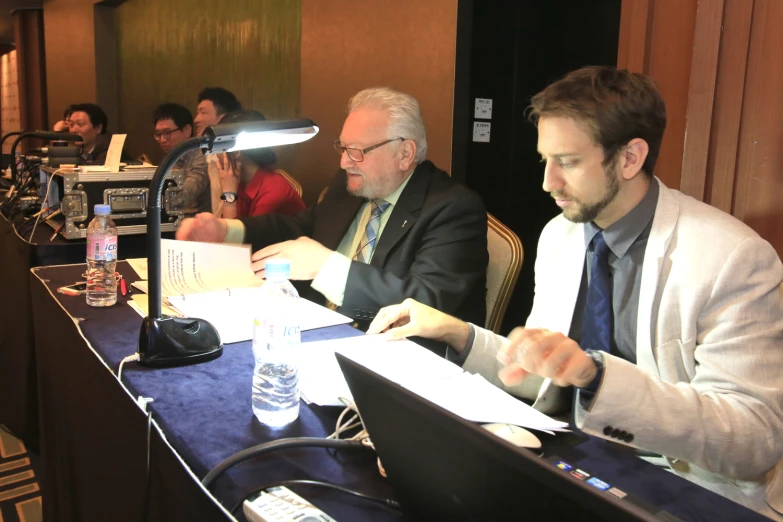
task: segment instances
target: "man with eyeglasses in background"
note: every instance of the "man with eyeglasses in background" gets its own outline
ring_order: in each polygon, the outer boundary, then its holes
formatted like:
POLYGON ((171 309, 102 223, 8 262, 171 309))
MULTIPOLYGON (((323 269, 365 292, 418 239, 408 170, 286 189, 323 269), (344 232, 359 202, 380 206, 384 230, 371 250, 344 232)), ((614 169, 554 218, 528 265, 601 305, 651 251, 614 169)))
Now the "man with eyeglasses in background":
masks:
MULTIPOLYGON (((209 177, 207 171, 207 163, 203 154, 199 149, 188 152, 177 161, 173 168, 184 170, 185 174, 182 193, 185 213, 191 215, 201 212, 212 212, 212 207, 209 177)), ((165 154, 169 153, 174 147, 192 136, 193 130, 193 118, 191 112, 182 105, 174 103, 165 103, 158 106, 153 113, 153 120, 155 127, 153 136, 165 154)))
POLYGON ((303 296, 327 305, 356 320, 359 327, 366 328, 379 309, 400 299, 414 297, 464 319, 470 317, 483 324, 486 316, 485 291, 487 262, 487 215, 481 199, 426 159, 427 146, 425 129, 418 103, 412 96, 386 88, 371 88, 358 93, 349 102, 347 118, 335 147, 341 158, 341 170, 332 182, 320 203, 295 215, 270 214, 226 221, 204 213, 184 221, 177 232, 177 239, 234 243, 251 242, 255 253, 252 257, 254 271, 263 278, 265 260, 274 257, 287 258, 291 263, 291 280, 313 280, 303 296))

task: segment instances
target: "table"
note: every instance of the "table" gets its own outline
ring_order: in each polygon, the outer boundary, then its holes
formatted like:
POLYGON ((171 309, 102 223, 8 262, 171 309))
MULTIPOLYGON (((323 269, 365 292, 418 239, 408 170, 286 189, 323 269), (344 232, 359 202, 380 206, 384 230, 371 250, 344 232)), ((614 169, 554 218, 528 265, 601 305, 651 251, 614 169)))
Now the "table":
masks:
MULTIPOLYGON (((374 453, 362 450, 331 453, 319 448, 280 451, 252 459, 232 469, 216 481, 213 497, 198 482, 211 468, 238 451, 275 438, 298 436, 325 436, 333 431, 339 409, 302 405, 298 421, 276 432, 260 425, 251 414, 250 394, 253 360, 249 342, 227 345, 221 358, 200 365, 166 369, 148 369, 129 362, 124 369, 121 384, 115 376, 120 360, 135 351, 141 318, 120 300, 115 307, 100 309, 87 307, 83 298, 60 296, 53 289, 73 279, 81 266, 36 268, 31 275, 41 419, 42 487, 46 520, 141 520, 144 507, 146 416, 133 400, 138 395, 155 398, 151 406, 156 424, 151 442, 151 489, 148 520, 231 520, 216 498, 230 507, 256 484, 304 477, 331 482, 387 499, 395 496, 377 471, 374 453)), ((724 519, 767 520, 761 516, 644 461, 612 442, 573 434, 544 441, 545 449, 679 518, 692 521, 724 519)), ((309 489, 302 494, 341 522, 360 520, 399 521, 403 517, 383 507, 331 491, 309 489)), ((344 325, 303 333, 303 342, 359 335, 351 327, 344 325)), ((131 280, 136 278, 127 263, 118 263, 118 270, 131 280)))
MULTIPOLYGON (((37 392, 35 370, 34 335, 29 286, 29 271, 31 267, 79 263, 85 260, 86 240, 67 240, 59 236, 50 241, 53 230, 43 222, 37 226, 31 242, 29 226, 22 238, 12 224, 0 213, 0 272, 3 282, 3 294, 0 300, 0 397, 6 398, 13 397, 13 400, 0 400, 0 423, 4 424, 34 452, 38 451, 37 392)), ((146 256, 146 235, 119 236, 118 249, 123 258, 146 256)), ((70 282, 78 280, 80 276, 70 282)))

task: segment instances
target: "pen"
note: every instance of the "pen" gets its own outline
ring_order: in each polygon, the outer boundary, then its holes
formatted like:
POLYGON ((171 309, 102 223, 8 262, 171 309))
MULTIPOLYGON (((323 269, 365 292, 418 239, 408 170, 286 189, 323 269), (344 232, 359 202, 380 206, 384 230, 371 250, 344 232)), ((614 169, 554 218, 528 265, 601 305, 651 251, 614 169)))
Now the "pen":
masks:
POLYGON ((551 385, 553 379, 549 378, 545 378, 540 387, 536 398, 536 401, 540 400, 546 393, 551 385))

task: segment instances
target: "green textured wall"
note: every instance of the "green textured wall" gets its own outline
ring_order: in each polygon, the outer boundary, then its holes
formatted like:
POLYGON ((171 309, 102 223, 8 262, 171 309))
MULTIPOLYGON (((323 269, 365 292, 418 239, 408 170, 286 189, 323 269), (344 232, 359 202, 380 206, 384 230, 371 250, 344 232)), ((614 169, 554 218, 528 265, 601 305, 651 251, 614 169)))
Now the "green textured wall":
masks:
POLYGON ((299 114, 300 83, 301 0, 158 0, 129 0, 116 9, 120 129, 128 134, 125 148, 135 155, 145 152, 156 162, 162 154, 153 138, 152 112, 157 104, 170 101, 184 104, 195 114, 198 91, 207 86, 222 86, 234 92, 245 107, 259 110, 271 119, 293 117, 299 114))

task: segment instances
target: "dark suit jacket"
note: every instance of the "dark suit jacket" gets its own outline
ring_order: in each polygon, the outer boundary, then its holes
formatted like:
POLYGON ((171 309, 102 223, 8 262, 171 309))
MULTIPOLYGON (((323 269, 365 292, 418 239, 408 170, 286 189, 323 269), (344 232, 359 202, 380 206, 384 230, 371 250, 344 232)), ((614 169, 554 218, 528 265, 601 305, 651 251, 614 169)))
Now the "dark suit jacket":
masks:
MULTIPOLYGON (((337 311, 356 320, 365 329, 380 308, 411 298, 475 324, 484 325, 486 316, 487 220, 485 206, 475 193, 453 180, 429 161, 424 161, 415 170, 400 197, 380 237, 370 265, 353 260, 349 273, 343 304, 337 311)), ((295 215, 269 214, 241 219, 246 227, 246 239, 251 242, 254 251, 271 244, 304 236, 310 237, 332 250, 336 249, 365 200, 347 193, 345 172, 341 171, 334 179, 322 202, 295 215)), ((303 295, 323 305, 325 298, 308 286, 303 295)))

